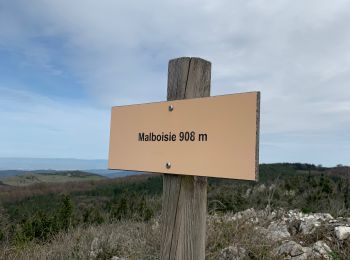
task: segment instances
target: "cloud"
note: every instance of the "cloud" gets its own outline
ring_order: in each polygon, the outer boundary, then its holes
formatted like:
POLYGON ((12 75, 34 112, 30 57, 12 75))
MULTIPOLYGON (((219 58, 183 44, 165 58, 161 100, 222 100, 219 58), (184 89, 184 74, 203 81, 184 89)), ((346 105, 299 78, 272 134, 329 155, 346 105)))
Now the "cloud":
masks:
MULTIPOLYGON (((27 53, 28 61, 47 68, 50 73, 64 73, 67 69, 78 78, 88 94, 91 104, 102 109, 115 105, 165 100, 166 94, 167 63, 169 59, 181 56, 199 56, 212 61, 212 95, 257 90, 262 91, 262 143, 273 143, 284 149, 281 156, 287 160, 297 153, 309 158, 307 150, 313 146, 312 136, 323 136, 318 142, 324 150, 338 145, 340 135, 343 144, 350 145, 345 132, 350 132, 350 89, 347 85, 350 79, 350 3, 344 0, 326 1, 312 0, 307 2, 286 0, 272 2, 267 0, 201 1, 165 1, 153 0, 142 2, 125 2, 108 0, 101 2, 89 0, 67 1, 47 1, 39 0, 30 2, 18 0, 4 3, 1 15, 0 36, 0 46, 8 48, 13 45, 16 51, 27 53)), ((274 160, 281 152, 277 150, 272 150, 265 160, 274 160)), ((332 161, 342 158, 339 151, 332 161)))
POLYGON ((55 100, 36 94, 12 88, 8 88, 0 87, 0 117, 2 122, 0 130, 1 144, 0 157, 58 157, 81 158, 106 158, 109 132, 109 118, 110 114, 108 110, 96 109, 86 104, 78 103, 70 101, 55 100))

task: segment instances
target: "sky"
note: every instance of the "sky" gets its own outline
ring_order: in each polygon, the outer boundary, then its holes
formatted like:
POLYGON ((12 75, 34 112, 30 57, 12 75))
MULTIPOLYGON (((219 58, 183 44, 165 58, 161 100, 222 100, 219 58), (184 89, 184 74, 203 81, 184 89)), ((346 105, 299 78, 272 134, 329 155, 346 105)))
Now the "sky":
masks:
POLYGON ((0 157, 107 159, 111 106, 166 100, 167 66, 170 59, 183 56, 200 57, 212 62, 212 76, 211 95, 218 95, 261 90, 261 116, 260 161, 265 163, 276 162, 306 162, 328 166, 350 163, 350 2, 345 0, 324 1, 320 0, 297 1, 291 0, 267 1, 263 0, 185 1, 128 1, 106 0, 102 1, 82 0, 69 1, 25 0, 0 1, 0 157))

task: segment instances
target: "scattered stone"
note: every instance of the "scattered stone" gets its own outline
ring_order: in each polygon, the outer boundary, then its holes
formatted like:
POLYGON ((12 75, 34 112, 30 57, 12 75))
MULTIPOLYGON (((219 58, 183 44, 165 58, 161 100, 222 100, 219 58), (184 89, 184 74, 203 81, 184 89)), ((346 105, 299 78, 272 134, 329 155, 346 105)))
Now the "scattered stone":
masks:
POLYGON ((243 260, 246 256, 246 250, 243 248, 236 245, 233 245, 226 248, 222 249, 219 255, 218 260, 226 260, 230 259, 243 260))
POLYGON ((324 221, 329 221, 334 219, 332 215, 328 213, 314 213, 313 215, 318 219, 324 221))
POLYGON ((254 208, 250 208, 241 212, 242 216, 242 217, 247 218, 251 218, 256 216, 256 212, 255 212, 254 208))
POLYGON ((249 208, 249 209, 239 212, 233 215, 232 220, 234 221, 242 219, 245 220, 249 220, 250 222, 257 223, 259 221, 257 217, 257 212, 253 209, 255 208, 249 208))
POLYGON ((344 240, 347 239, 350 235, 350 227, 344 226, 337 226, 339 227, 335 227, 335 233, 336 237, 340 240, 344 240))
POLYGON ((283 256, 287 259, 300 260, 308 259, 310 256, 312 251, 311 249, 307 247, 303 247, 299 244, 294 241, 288 241, 282 244, 274 250, 274 254, 279 256, 283 256))
POLYGON ((285 222, 283 221, 279 222, 273 222, 269 225, 267 229, 268 232, 266 237, 274 241, 283 240, 281 239, 289 238, 290 236, 290 232, 289 234, 288 228, 285 222))
POLYGON ((300 232, 305 235, 312 234, 316 229, 316 228, 320 226, 321 224, 320 222, 314 219, 307 219, 309 220, 301 221, 300 228, 300 232))
POLYGON ((317 241, 312 247, 313 258, 314 257, 321 258, 329 260, 332 260, 333 258, 330 254, 332 251, 328 245, 324 242, 322 241, 317 241))

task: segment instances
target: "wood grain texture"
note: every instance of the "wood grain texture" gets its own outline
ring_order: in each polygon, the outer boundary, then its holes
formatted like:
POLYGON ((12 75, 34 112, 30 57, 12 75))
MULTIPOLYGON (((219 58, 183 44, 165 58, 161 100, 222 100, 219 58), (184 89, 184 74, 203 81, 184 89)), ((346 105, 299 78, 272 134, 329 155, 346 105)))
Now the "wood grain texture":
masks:
MULTIPOLYGON (((200 260, 205 259, 206 215, 207 217, 207 177, 187 176, 164 174, 163 179, 162 223, 162 238, 161 259, 166 260, 181 260, 200 260)), ((210 96, 211 63, 203 59, 183 57, 169 61, 168 72, 168 78, 167 101, 174 100, 204 97, 210 96)))
POLYGON ((260 130, 260 96, 260 92, 258 92, 257 99, 257 110, 256 127, 256 156, 255 173, 255 178, 257 182, 259 179, 259 148, 260 130))

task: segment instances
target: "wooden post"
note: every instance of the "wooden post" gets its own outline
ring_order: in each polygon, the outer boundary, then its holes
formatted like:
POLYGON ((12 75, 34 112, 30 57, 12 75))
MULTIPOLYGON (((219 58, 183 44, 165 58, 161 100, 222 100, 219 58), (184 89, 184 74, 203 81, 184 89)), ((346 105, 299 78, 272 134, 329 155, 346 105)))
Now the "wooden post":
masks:
MULTIPOLYGON (((166 260, 173 260, 177 259, 182 260, 205 260, 205 254, 206 221, 207 211, 207 177, 175 175, 169 174, 163 174, 163 181, 162 221, 162 238, 161 259, 166 260)), ((167 101, 175 100, 205 97, 210 96, 211 62, 198 58, 191 58, 186 57, 174 59, 169 61, 168 72, 168 78, 167 101)))

